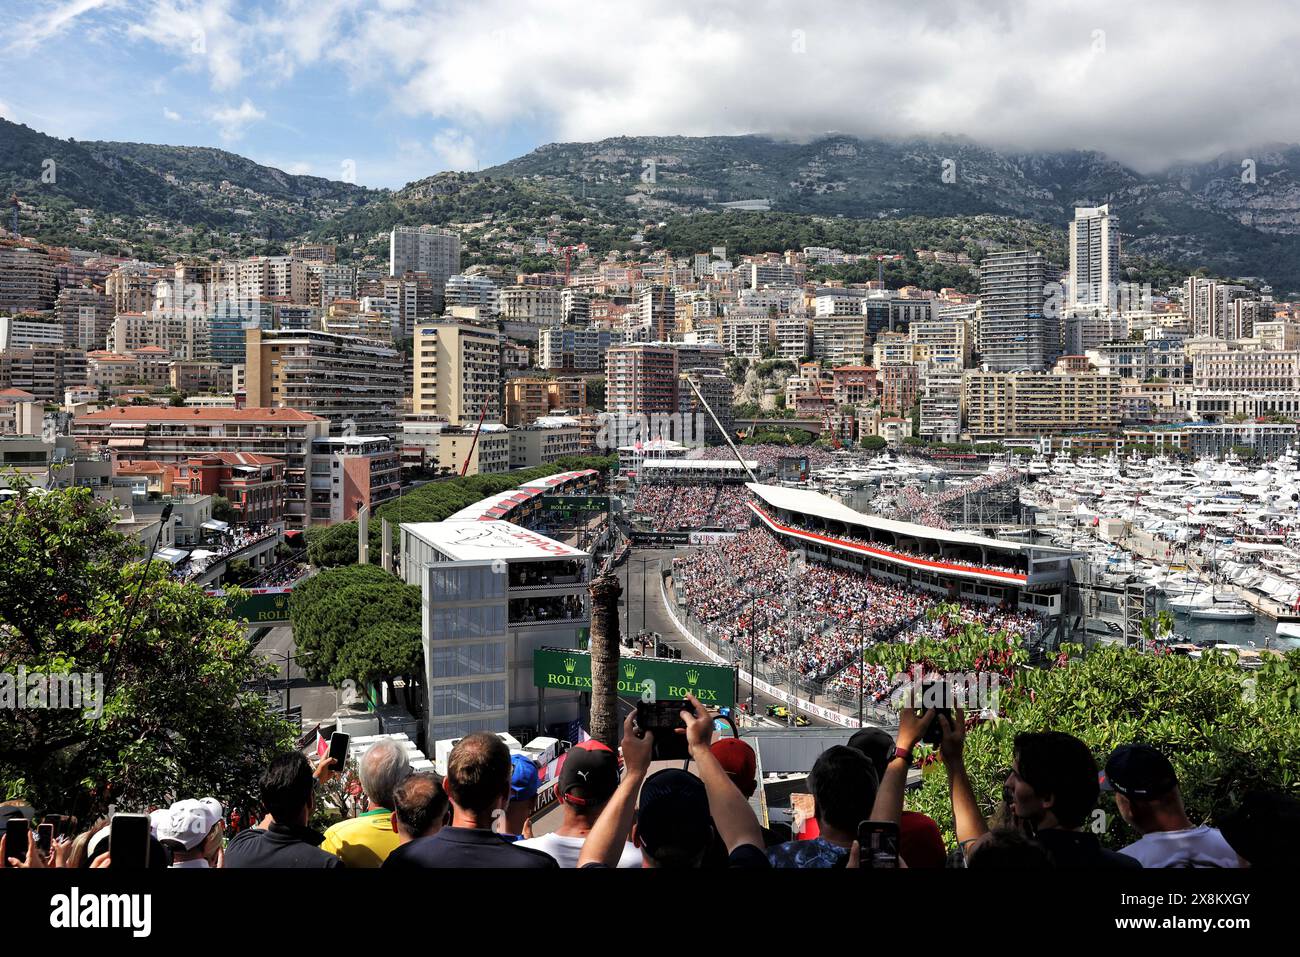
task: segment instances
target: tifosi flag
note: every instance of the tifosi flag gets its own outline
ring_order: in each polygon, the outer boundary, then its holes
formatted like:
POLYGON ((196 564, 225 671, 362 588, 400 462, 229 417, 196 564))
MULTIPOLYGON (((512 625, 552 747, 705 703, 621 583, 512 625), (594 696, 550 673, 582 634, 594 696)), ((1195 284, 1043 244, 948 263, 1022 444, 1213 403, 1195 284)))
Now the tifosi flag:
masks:
POLYGON ((318 726, 316 730, 316 754, 318 758, 322 758, 329 754, 329 742, 321 734, 318 726))

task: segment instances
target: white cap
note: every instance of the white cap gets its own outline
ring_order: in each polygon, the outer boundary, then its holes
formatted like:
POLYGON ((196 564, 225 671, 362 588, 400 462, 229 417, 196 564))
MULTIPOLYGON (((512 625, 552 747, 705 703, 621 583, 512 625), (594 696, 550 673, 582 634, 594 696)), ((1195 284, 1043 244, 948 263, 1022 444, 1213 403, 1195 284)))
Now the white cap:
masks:
POLYGON ((176 802, 169 809, 160 809, 151 813, 151 825, 154 836, 160 843, 170 841, 179 844, 186 850, 192 850, 204 840, 212 828, 223 819, 222 805, 214 798, 209 797, 201 799, 188 799, 176 802))

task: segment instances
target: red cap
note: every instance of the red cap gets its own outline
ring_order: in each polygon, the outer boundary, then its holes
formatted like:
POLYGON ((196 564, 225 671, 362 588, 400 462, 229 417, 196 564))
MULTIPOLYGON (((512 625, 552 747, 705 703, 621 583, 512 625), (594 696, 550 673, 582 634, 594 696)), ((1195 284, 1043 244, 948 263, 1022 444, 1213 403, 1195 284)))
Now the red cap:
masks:
POLYGON ((936 822, 926 815, 918 812, 904 811, 900 820, 899 843, 899 854, 906 863, 909 868, 942 868, 946 866, 947 852, 940 830, 936 822))
POLYGON ((737 738, 721 738, 712 744, 710 750, 731 779, 746 797, 751 797, 756 788, 756 755, 752 748, 742 740, 737 738))

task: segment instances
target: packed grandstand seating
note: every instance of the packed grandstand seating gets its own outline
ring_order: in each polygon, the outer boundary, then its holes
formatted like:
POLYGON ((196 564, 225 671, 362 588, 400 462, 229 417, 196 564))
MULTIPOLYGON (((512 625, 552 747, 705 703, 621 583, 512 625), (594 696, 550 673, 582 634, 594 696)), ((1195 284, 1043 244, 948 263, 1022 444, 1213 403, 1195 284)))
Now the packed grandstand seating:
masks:
POLYGON ((741 529, 749 527, 752 514, 745 504, 752 497, 744 485, 644 484, 639 487, 631 511, 649 518, 652 531, 658 532, 706 528, 741 529))
MULTIPOLYGON (((937 634, 946 625, 926 620, 925 613, 944 599, 935 594, 859 573, 801 561, 765 529, 753 528, 730 540, 697 551, 674 562, 674 576, 682 590, 688 610, 718 638, 735 644, 737 657, 746 658, 752 653, 767 666, 793 670, 811 682, 828 682, 827 689, 843 690, 845 683, 856 694, 857 676, 840 680, 840 673, 856 659, 860 644, 871 644, 902 628, 901 641, 922 634, 937 634)), ((1042 618, 1034 613, 1008 611, 991 605, 964 601, 959 604, 963 621, 979 622, 1032 639, 1041 631, 1042 618)))
MULTIPOLYGON (((767 445, 741 445, 738 449, 744 459, 758 462, 761 470, 769 474, 775 473, 779 461, 782 457, 795 456, 806 456, 809 460, 809 467, 814 470, 831 465, 836 459, 831 451, 813 445, 801 446, 767 445)), ((734 454, 726 445, 704 448, 696 458, 709 460, 735 458, 734 454)))
POLYGON ((941 513, 944 506, 962 499, 965 495, 983 493, 1007 484, 1023 482, 1026 474, 1013 468, 999 471, 984 473, 971 480, 952 485, 933 495, 925 493, 918 485, 907 485, 896 494, 890 507, 881 511, 888 517, 943 529, 952 527, 941 513))

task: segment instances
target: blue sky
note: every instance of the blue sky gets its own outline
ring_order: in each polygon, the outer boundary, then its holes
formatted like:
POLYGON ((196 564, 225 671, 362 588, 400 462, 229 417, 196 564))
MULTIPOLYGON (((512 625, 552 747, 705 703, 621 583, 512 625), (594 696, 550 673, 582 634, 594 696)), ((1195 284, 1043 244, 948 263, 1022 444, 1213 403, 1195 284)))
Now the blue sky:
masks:
POLYGON ((1300 9, 1287 0, 1258 0, 1227 16, 1215 0, 1133 5, 1127 0, 982 0, 978 3, 952 0, 824 0, 813 8, 770 0, 663 0, 651 6, 600 0, 287 0, 0 0, 0 115, 54 135, 223 147, 278 168, 341 179, 350 168, 362 185, 394 187, 441 170, 486 168, 554 140, 592 140, 614 135, 767 133, 804 139, 831 130, 869 135, 958 133, 1003 148, 1095 148, 1145 170, 1270 142, 1300 140, 1300 71, 1293 53, 1300 30, 1300 9))

